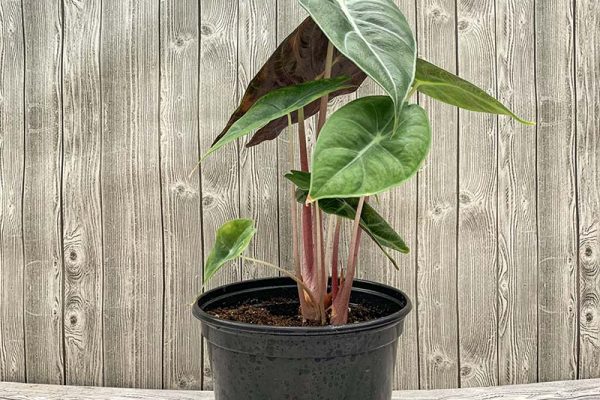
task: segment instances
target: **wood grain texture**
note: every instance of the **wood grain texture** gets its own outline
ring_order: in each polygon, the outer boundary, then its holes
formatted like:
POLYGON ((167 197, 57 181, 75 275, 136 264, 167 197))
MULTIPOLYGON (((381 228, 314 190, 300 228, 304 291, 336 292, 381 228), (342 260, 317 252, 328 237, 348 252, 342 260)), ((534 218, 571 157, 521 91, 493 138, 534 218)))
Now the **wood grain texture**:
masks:
POLYGON ((579 268, 580 300, 579 375, 580 379, 600 376, 600 133, 600 114, 598 110, 600 103, 600 51, 597 44, 600 40, 600 2, 588 0, 578 2, 576 6, 576 53, 577 133, 578 197, 579 223, 579 268))
POLYGON ((537 0, 535 11, 536 41, 536 80, 538 117, 537 164, 538 180, 538 327, 538 380, 547 381, 576 378, 578 361, 577 356, 577 255, 575 129, 573 6, 572 2, 537 0))
MULTIPOLYGON (((494 386, 498 382, 497 358, 497 149, 497 120, 496 116, 460 110, 459 118, 459 188, 458 241, 457 268, 460 362, 460 387, 494 386)), ((458 75, 473 82, 492 95, 496 95, 495 16, 494 3, 475 0, 457 0, 458 52, 458 75)))
MULTIPOLYGON (((420 103, 429 113, 433 137, 431 151, 425 165, 418 175, 418 196, 417 281, 419 349, 420 365, 420 387, 424 389, 450 388, 458 386, 459 366, 458 362, 457 311, 457 194, 457 163, 458 145, 457 134, 458 122, 457 109, 420 95, 420 103)), ((449 71, 456 71, 456 61, 455 2, 451 0, 417 0, 417 20, 419 47, 419 56, 449 71)))
MULTIPOLYGON (((282 177, 292 169, 300 169, 298 150, 297 125, 293 125, 289 131, 280 135, 277 139, 278 160, 277 165, 278 170, 277 173, 279 182, 278 189, 279 231, 279 263, 281 267, 292 271, 294 267, 292 252, 292 245, 291 210, 290 199, 291 195, 290 188, 292 184, 286 179, 282 177), (294 160, 290 160, 290 144, 294 151, 294 160)), ((277 38, 278 46, 307 16, 305 10, 300 6, 296 0, 277 0, 277 38)), ((311 118, 305 122, 312 132, 313 119, 311 118)), ((300 208, 297 206, 296 210, 298 221, 300 221, 300 208)))
MULTIPOLYGON (((498 123, 498 320, 498 356, 499 384, 514 384, 535 382, 537 378, 537 308, 531 305, 537 304, 537 262, 536 129, 524 126, 508 118, 499 118, 498 123)), ((496 34, 498 97, 505 104, 525 117, 536 120, 535 71, 534 32, 534 0, 498 0, 496 4, 496 34)))
MULTIPOLYGON (((237 1, 230 0, 224 8, 221 0, 203 0, 201 4, 201 21, 200 78, 199 120, 201 153, 204 154, 210 147, 214 139, 225 125, 230 115, 237 106, 237 50, 237 18, 238 8, 237 1)), ((225 221, 239 217, 239 192, 238 149, 236 144, 230 144, 219 151, 219 155, 208 158, 201 164, 203 225, 204 250, 211 249, 214 243, 215 232, 225 221)), ((231 266, 220 270, 206 286, 210 288, 240 280, 240 269, 231 266)), ((203 389, 212 389, 212 377, 208 357, 204 353, 203 376, 203 389)))
MULTIPOLYGON (((240 181, 240 217, 250 218, 255 221, 257 232, 251 244, 249 253, 254 257, 275 264, 279 263, 278 232, 278 209, 277 140, 267 141, 249 149, 244 147, 250 136, 240 139, 239 177, 240 181)), ((276 48, 277 40, 277 0, 239 0, 238 27, 238 99, 242 96, 251 80, 276 48)), ((242 279, 250 279, 269 276, 277 276, 277 272, 265 267, 242 261, 242 279)))
POLYGON ((164 332, 163 387, 171 389, 200 389, 202 377, 202 342, 199 322, 192 316, 190 306, 201 291, 202 279, 202 228, 201 199, 199 170, 195 168, 200 157, 198 131, 199 5, 195 0, 170 0, 161 2, 160 26, 161 38, 161 121, 160 126, 161 148, 161 162, 165 271, 164 320, 164 332), (192 170, 196 171, 190 176, 192 170))
POLYGON ((24 44, 21 1, 5 1, 0 4, 0 191, 0 381, 14 381, 23 382, 25 378, 25 364, 23 314, 23 272, 24 268, 22 227, 23 213, 22 207, 24 160, 25 155, 24 140, 24 44))
MULTIPOLYGON (((537 384, 479 388, 409 391, 397 391, 393 393, 392 400, 429 400, 433 399, 444 400, 576 400, 596 400, 600 395, 600 379, 591 380, 571 381, 537 384)), ((212 400, 215 396, 210 392, 161 390, 126 389, 108 388, 42 385, 11 383, 0 383, 0 398, 8 400, 55 400, 104 399, 108 398, 116 400, 152 399, 212 400)))
MULTIPOLYGON (((537 378, 537 309, 537 281, 536 156, 536 129, 522 125, 508 118, 500 118, 498 125, 498 328, 498 357, 499 381, 501 385, 535 382, 537 378)), ((501 101, 527 118, 536 119, 535 94, 535 83, 534 22, 534 0, 522 1, 496 1, 496 32, 498 96, 501 101)))
POLYGON ((24 312, 27 382, 64 383, 63 342, 63 289, 61 189, 62 141, 61 83, 62 45, 62 10, 60 0, 39 2, 35 1, 23 1, 26 67, 25 74, 25 167, 23 200, 24 282, 24 312))
MULTIPOLYGON (((384 283, 400 289, 407 294, 413 304, 413 310, 406 318, 404 324, 404 333, 399 339, 395 373, 394 374, 394 387, 399 390, 419 389, 419 358, 417 330, 417 312, 419 300, 416 293, 417 270, 416 264, 417 256, 417 179, 411 179, 391 191, 379 195, 377 200, 373 199, 371 205, 385 218, 404 240, 410 249, 410 254, 403 254, 396 252, 390 252, 398 264, 399 270, 395 269, 391 262, 369 238, 365 237, 362 242, 359 277, 384 283)), ((405 15, 416 36, 416 13, 415 0, 399 0, 395 2, 405 15)), ((369 78, 357 92, 357 97, 384 94, 383 90, 369 78)), ((416 101, 416 95, 410 101, 416 101)))
MULTIPOLYGON (((282 177, 290 168, 287 133, 250 151, 234 143, 208 159, 190 176, 200 154, 206 151, 233 111, 245 86, 274 48, 307 16, 296 0, 109 0, 61 1, 4 0, 0 2, 0 380, 183 389, 213 388, 209 361, 201 346, 200 326, 188 310, 202 283, 201 265, 219 225, 241 215, 256 219, 259 233, 250 250, 256 257, 292 267, 288 185, 282 177)), ((412 253, 397 256, 402 269, 396 272, 367 238, 363 242, 358 276, 398 286, 415 301, 399 345, 395 387, 409 389, 523 383, 600 375, 600 120, 598 116, 600 68, 600 5, 594 0, 396 0, 415 28, 421 56, 480 85, 524 118, 538 120, 538 128, 523 126, 506 117, 496 118, 454 109, 421 95, 419 99, 431 116, 434 141, 432 153, 418 177, 371 202, 409 243, 412 253)), ((238 263, 219 272, 206 288, 274 273, 266 268, 238 263)), ((478 398, 503 394, 485 389, 465 392, 403 392, 403 396, 461 398, 466 392, 478 398)), ((356 96, 352 94, 331 102, 329 114, 356 96)), ((571 394, 567 383, 539 387, 563 389, 555 398, 571 394)), ((313 117, 307 123, 310 149, 315 145, 313 117)), ((366 83, 359 96, 381 92, 373 83, 366 83)), ((513 392, 517 399, 525 396, 525 388, 513 392)), ((137 392, 119 391, 117 395, 136 396, 137 392)))
POLYGON ((66 383, 72 385, 101 385, 103 381, 102 326, 103 269, 102 260, 102 227, 100 179, 101 138, 100 105, 100 0, 95 0, 82 3, 64 2, 63 92, 64 144, 63 179, 62 183, 63 203, 64 325, 66 383))
POLYGON ((162 387, 163 263, 161 215, 161 194, 159 164, 159 38, 157 26, 159 22, 159 0, 146 1, 130 0, 102 0, 102 29, 101 46, 103 146, 102 155, 102 199, 104 250, 104 383, 109 386, 157 388, 162 387))

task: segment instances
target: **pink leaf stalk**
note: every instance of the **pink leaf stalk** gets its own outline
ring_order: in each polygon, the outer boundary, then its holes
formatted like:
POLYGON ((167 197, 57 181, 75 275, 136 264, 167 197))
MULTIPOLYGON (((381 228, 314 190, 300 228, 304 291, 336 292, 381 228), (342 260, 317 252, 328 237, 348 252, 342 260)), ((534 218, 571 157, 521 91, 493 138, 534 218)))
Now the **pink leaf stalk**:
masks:
MULTIPOLYGON (((317 137, 320 132, 326 120, 327 110, 327 106, 330 96, 326 95, 321 98, 317 128, 317 137)), ((324 78, 327 79, 331 77, 331 73, 333 61, 333 55, 334 47, 331 41, 329 41, 327 50, 326 61, 325 65, 324 78)))
POLYGON ((332 282, 332 301, 334 301, 338 293, 339 283, 340 276, 338 272, 339 256, 339 246, 341 226, 340 219, 336 218, 335 230, 333 235, 332 254, 331 260, 332 282))
MULTIPOLYGON (((304 282, 313 294, 318 294, 318 277, 315 270, 313 226, 313 213, 310 205, 302 205, 301 216, 301 223, 303 246, 303 262, 301 268, 301 276, 304 282)), ((298 110, 299 119, 298 124, 300 155, 300 164, 301 170, 307 172, 309 163, 308 156, 306 134, 304 119, 304 111, 302 108, 298 110)), ((320 319, 319 312, 320 304, 314 304, 309 307, 307 304, 302 309, 302 314, 305 319, 312 320, 320 319)))
MULTIPOLYGON (((295 190, 292 184, 290 186, 290 206, 292 230, 292 255, 295 275, 300 279, 302 279, 301 263, 299 251, 298 234, 297 202, 295 200, 295 190)), ((302 286, 297 284, 301 312, 304 316, 305 310, 309 309, 305 296, 304 290, 302 286)), ((294 156, 294 149, 293 136, 292 136, 289 143, 289 158, 291 163, 293 164, 294 156)), ((288 114, 288 127, 291 127, 292 123, 290 114, 288 114)), ((307 292, 306 296, 308 296, 307 292)))
POLYGON ((365 201, 365 197, 360 197, 355 217, 352 228, 352 237, 349 252, 345 279, 338 295, 332 305, 331 320, 331 324, 336 325, 342 325, 347 323, 348 317, 348 307, 354 278, 356 270, 356 261, 358 256, 361 235, 360 224, 360 219, 365 201))
POLYGON ((313 207, 315 207, 316 231, 316 260, 317 266, 316 270, 318 290, 317 293, 317 297, 319 301, 319 308, 321 316, 321 323, 326 324, 325 305, 325 298, 327 286, 326 277, 326 272, 324 260, 323 247, 322 215, 318 209, 318 200, 313 207))

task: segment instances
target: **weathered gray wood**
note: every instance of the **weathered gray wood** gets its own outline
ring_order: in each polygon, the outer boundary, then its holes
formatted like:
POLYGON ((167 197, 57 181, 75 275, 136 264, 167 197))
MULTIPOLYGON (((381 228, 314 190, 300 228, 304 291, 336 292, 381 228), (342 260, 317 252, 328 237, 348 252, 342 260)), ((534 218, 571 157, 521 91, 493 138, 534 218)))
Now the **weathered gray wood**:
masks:
POLYGON ((160 28, 161 36, 161 121, 160 125, 164 250, 165 261, 164 332, 163 387, 171 389, 201 389, 202 368, 200 323, 191 315, 190 305, 201 290, 202 256, 202 227, 200 183, 199 170, 195 168, 199 159, 198 127, 199 17, 199 3, 195 0, 170 0, 161 2, 160 28))
MULTIPOLYGON (((290 189, 291 183, 282 177, 288 172, 293 169, 300 169, 299 165, 297 131, 297 125, 294 125, 290 131, 279 136, 277 140, 278 160, 277 164, 279 181, 278 190, 279 228, 279 236, 278 240, 279 248, 279 263, 282 268, 293 270, 292 243, 291 214, 290 198, 291 194, 290 189), (290 160, 289 153, 290 140, 291 140, 295 155, 294 160, 290 160)), ((279 44, 306 18, 307 14, 295 0, 277 0, 277 40, 279 44)), ((298 221, 300 220, 300 215, 299 208, 296 209, 298 221)))
MULTIPOLYGON (((240 140, 239 170, 240 184, 240 216, 255 220, 257 231, 249 252, 253 257, 273 263, 278 264, 279 253, 278 242, 278 200, 277 140, 266 141, 255 147, 249 149, 244 146, 249 141, 250 135, 240 140)), ((251 80, 276 48, 277 38, 277 0, 239 0, 238 25, 238 99, 242 96, 251 80)), ((278 273, 266 267, 242 261, 242 278, 247 279, 278 275, 278 273)))
MULTIPOLYGON (((596 400, 600 394, 600 379, 592 380, 571 381, 536 384, 494 387, 459 389, 408 391, 398 391, 393 393, 393 400, 429 400, 433 399, 446 400, 543 400, 551 399, 558 400, 596 400)), ((0 383, 0 398, 8 400, 24 400, 35 399, 56 400, 103 399, 109 398, 116 400, 149 399, 158 399, 209 400, 214 398, 212 392, 160 390, 127 389, 28 384, 10 383, 0 383)))
MULTIPOLYGON (((229 116, 237 105, 237 33, 237 14, 238 10, 237 1, 230 1, 225 8, 221 0, 203 0, 201 4, 201 19, 200 88, 199 111, 200 143, 201 153, 207 152, 217 134, 225 125, 229 116)), ((202 176, 203 244, 207 251, 213 246, 215 232, 225 221, 239 216, 239 191, 238 150, 236 144, 230 144, 203 162, 201 168, 202 176)), ((208 282, 208 287, 214 287, 241 279, 240 270, 232 267, 222 269, 208 282)), ((212 389, 212 380, 208 358, 205 353, 203 368, 204 372, 203 389, 212 389)))
MULTIPOLYGON (((460 387, 491 386, 498 383, 497 359, 497 161, 497 117, 461 110, 459 117, 459 185, 458 258, 457 269, 459 331, 460 387)), ((461 77, 475 83, 492 95, 496 93, 495 20, 495 9, 493 1, 457 0, 458 73, 461 77)))
MULTIPOLYGON (((397 362, 394 378, 394 388, 406 390, 419 388, 417 321, 417 308, 418 300, 416 290, 417 269, 416 265, 417 253, 416 233, 417 225, 417 180, 413 179, 406 182, 400 187, 378 196, 378 200, 372 204, 395 229, 405 241, 411 250, 409 254, 404 254, 392 252, 400 269, 396 270, 390 261, 370 239, 365 237, 362 242, 359 278, 382 282, 400 289, 407 294, 413 303, 413 310, 405 320, 403 335, 399 338, 397 362)), ((415 0, 399 0, 395 2, 403 12, 416 35, 416 17, 415 0)), ((383 94, 383 90, 370 79, 356 92, 358 97, 383 94)), ((415 95, 411 101, 416 101, 415 95)))
POLYGON ((102 0, 102 28, 101 47, 103 144, 102 165, 102 201, 104 249, 104 383, 109 386, 160 388, 162 384, 163 268, 159 158, 159 38, 157 26, 159 22, 159 0, 148 1, 128 0, 102 0))
POLYGON ((573 2, 537 0, 535 10, 536 42, 536 78, 538 117, 538 156, 537 160, 538 186, 538 306, 539 345, 538 350, 538 380, 545 381, 574 378, 577 374, 577 307, 577 251, 575 142, 574 50, 573 25, 573 2))
MULTIPOLYGON (((210 248, 218 225, 241 214, 257 219, 259 232, 252 251, 257 256, 290 268, 289 190, 281 175, 289 169, 287 135, 249 151, 234 143, 205 161, 199 172, 189 175, 200 152, 205 151, 224 125, 249 80, 274 48, 307 15, 295 0, 238 0, 60 1, 3 0, 0 9, 0 380, 28 380, 35 382, 186 388, 212 387, 208 361, 200 346, 199 327, 187 308, 200 288, 202 252, 210 248)), ((383 196, 376 205, 412 247, 411 255, 398 255, 402 271, 391 270, 377 249, 365 239, 359 270, 360 277, 386 282, 405 290, 416 302, 400 342, 395 385, 402 388, 425 388, 530 382, 564 377, 600 377, 600 187, 598 98, 600 10, 596 1, 520 0, 485 1, 457 0, 397 0, 409 18, 417 23, 420 55, 483 86, 525 118, 534 119, 539 110, 539 128, 523 126, 500 116, 495 151, 494 118, 457 110, 420 97, 432 117, 434 144, 432 155, 418 178, 383 196)), ((224 268, 208 287, 256 276, 271 275, 271 271, 248 265, 243 268, 224 268)), ((356 96, 350 95, 334 100, 330 112, 356 96)), ((308 121, 309 147, 314 146, 314 120, 308 121)), ((369 82, 359 95, 379 91, 369 82)))
POLYGON ((63 346, 63 286, 61 191, 62 133, 61 100, 61 71, 62 13, 60 0, 46 1, 23 1, 26 67, 25 72, 25 161, 23 204, 24 280, 24 314, 27 382, 64 383, 63 346))
MULTIPOLYGON (((456 271, 457 265, 457 161, 458 145, 457 134, 458 122, 456 109, 420 95, 420 103, 429 113, 433 134, 432 147, 428 160, 418 175, 417 296, 419 300, 417 307, 418 320, 420 369, 420 387, 424 389, 457 387, 458 381, 457 292, 456 271)), ((451 0, 418 0, 417 5, 417 23, 420 56, 450 71, 456 71, 455 12, 455 2, 451 0)))
MULTIPOLYGON (((536 128, 524 126, 509 118, 499 118, 498 131, 498 328, 498 358, 499 384, 514 384, 535 382, 537 377, 537 268, 536 177, 536 128)), ((496 36, 498 95, 502 102, 525 117, 536 120, 534 74, 534 0, 496 0, 496 36)))
POLYGON ((102 262, 102 224, 100 190, 101 127, 100 116, 100 58, 99 49, 100 25, 100 1, 96 0, 82 3, 64 2, 63 93, 64 143, 63 180, 62 184, 63 202, 64 324, 66 383, 72 385, 101 385, 103 381, 102 322, 103 267, 102 262))
POLYGON ((600 133, 600 114, 598 110, 600 103, 600 52, 597 45, 600 40, 600 2, 591 0, 577 2, 576 10, 576 59, 577 127, 578 203, 579 217, 579 241, 580 325, 579 378, 600 377, 600 133))
POLYGON ((25 153, 24 142, 24 49, 21 4, 19 0, 0 2, 0 96, 1 100, 0 105, 0 380, 25 381, 25 365, 23 317, 23 257, 22 220, 23 170, 25 153))

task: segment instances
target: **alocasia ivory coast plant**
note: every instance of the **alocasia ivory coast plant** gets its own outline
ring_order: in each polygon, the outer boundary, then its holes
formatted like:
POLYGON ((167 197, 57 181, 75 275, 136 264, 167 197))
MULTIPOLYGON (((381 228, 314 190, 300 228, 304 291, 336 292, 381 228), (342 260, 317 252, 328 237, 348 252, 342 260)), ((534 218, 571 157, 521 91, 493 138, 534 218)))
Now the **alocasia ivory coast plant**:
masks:
MULTIPOLYGON (((270 266, 292 277, 298 284, 300 310, 304 319, 337 326, 347 323, 350 297, 362 233, 370 237, 396 267, 391 250, 406 254, 409 250, 403 240, 368 202, 368 198, 399 185, 416 173, 428 154, 431 135, 427 114, 418 104, 409 104, 412 94, 417 91, 443 102, 469 110, 509 116, 524 124, 533 124, 521 119, 495 99, 474 85, 424 60, 418 59, 414 37, 404 16, 392 0, 298 0, 310 16, 282 43, 251 82, 239 106, 204 158, 237 139, 255 132, 248 145, 253 146, 275 138, 294 123, 298 123, 299 167, 285 175, 292 185, 293 270, 280 268, 267 262, 241 256, 255 233, 253 221, 246 219, 231 220, 217 231, 216 243, 205 263, 204 277, 206 282, 227 262, 240 257, 270 266), (327 105, 330 98, 355 91, 369 75, 387 94, 360 98, 342 107, 327 118, 327 105), (318 113, 316 144, 312 155, 308 155, 305 119, 318 113), (340 233, 343 220, 352 220, 347 260, 340 260, 340 233), (296 219, 296 206, 301 207, 301 220, 296 219)), ((294 148, 290 150, 290 159, 295 160, 294 148)))

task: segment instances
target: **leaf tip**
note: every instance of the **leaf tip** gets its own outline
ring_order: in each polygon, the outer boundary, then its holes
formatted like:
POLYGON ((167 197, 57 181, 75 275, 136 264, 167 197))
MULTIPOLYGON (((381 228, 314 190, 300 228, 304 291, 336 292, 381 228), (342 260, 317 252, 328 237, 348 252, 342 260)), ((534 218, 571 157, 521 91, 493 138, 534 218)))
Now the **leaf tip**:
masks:
POLYGON ((529 126, 536 126, 537 124, 536 122, 532 121, 525 120, 520 118, 517 118, 517 121, 524 125, 529 126))

